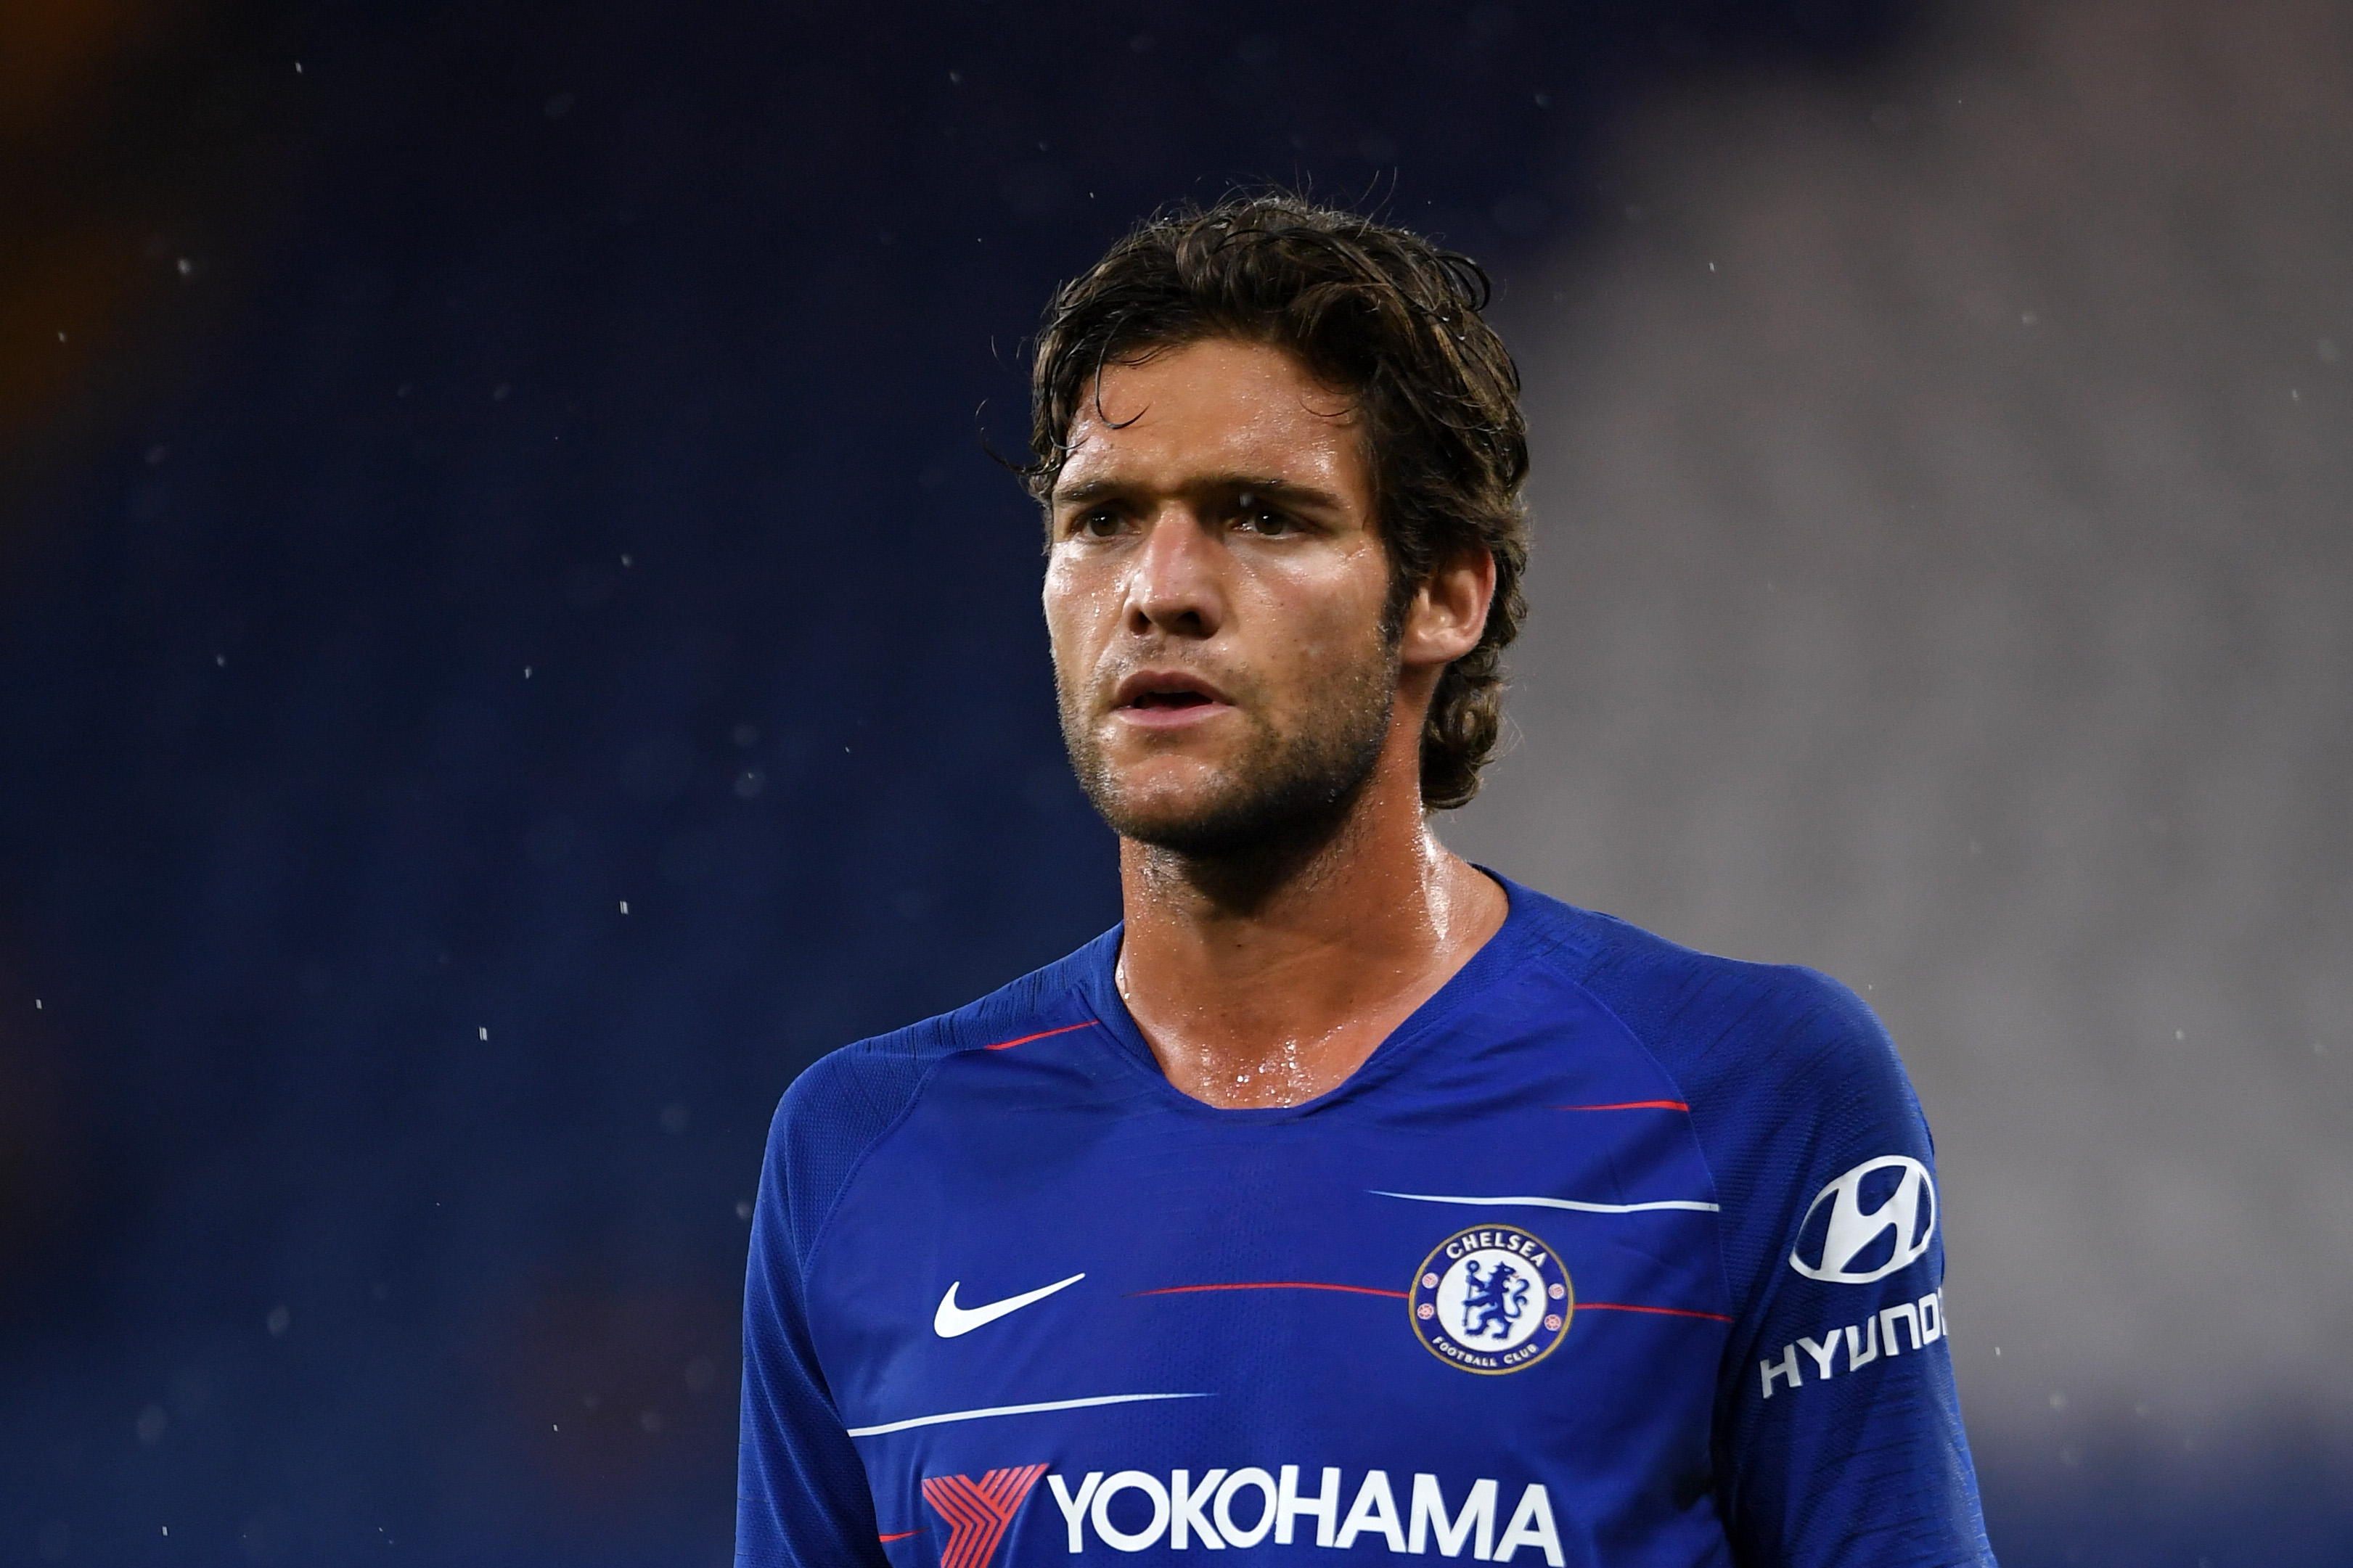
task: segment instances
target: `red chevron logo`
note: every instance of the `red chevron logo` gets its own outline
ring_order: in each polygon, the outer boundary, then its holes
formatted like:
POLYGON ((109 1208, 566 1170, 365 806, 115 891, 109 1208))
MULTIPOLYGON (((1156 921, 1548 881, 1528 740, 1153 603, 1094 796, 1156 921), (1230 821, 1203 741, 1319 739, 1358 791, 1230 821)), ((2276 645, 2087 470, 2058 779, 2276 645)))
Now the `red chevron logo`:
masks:
POLYGON ((920 1484, 926 1500, 949 1524, 950 1535, 940 1559, 941 1568, 987 1568, 1009 1524, 1047 1468, 1045 1462, 1028 1466, 990 1470, 976 1483, 962 1475, 924 1478, 920 1484))

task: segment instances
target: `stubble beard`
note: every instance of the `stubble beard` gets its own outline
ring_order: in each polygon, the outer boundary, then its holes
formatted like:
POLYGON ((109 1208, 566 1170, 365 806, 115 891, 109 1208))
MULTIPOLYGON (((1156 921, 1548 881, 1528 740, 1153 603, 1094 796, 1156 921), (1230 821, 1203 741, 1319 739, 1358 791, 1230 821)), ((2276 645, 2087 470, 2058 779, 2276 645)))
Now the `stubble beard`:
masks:
POLYGON ((1240 868, 1311 856, 1338 835, 1377 766, 1392 721, 1398 668, 1395 647, 1384 637, 1328 689, 1305 726, 1284 732, 1253 713, 1237 711, 1252 727, 1250 737, 1215 784, 1181 800, 1139 797, 1124 789, 1077 696, 1065 685, 1058 691, 1064 740, 1079 783, 1098 813, 1118 836, 1202 865, 1240 868))

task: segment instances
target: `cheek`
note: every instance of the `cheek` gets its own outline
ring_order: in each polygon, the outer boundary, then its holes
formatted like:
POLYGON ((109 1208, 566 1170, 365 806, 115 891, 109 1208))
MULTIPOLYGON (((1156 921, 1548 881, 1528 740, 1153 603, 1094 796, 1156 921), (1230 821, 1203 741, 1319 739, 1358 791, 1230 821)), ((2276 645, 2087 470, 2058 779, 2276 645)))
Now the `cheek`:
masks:
POLYGON ((1057 667, 1065 667, 1100 639, 1099 632, 1108 598, 1101 584, 1091 582, 1063 558, 1050 559, 1041 592, 1041 604, 1057 667))
POLYGON ((1380 647, 1379 625, 1387 593, 1386 568, 1377 553, 1329 564, 1324 570, 1263 584, 1266 593, 1260 610, 1269 624, 1278 628, 1276 643, 1292 650, 1303 665, 1328 670, 1352 668, 1377 655, 1380 647))

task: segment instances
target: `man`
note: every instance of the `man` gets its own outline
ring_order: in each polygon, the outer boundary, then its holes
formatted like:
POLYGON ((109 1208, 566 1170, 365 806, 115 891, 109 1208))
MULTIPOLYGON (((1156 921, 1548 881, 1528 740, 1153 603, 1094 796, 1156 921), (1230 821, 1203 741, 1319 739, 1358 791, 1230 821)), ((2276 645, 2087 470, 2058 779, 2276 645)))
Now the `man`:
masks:
POLYGON ((1519 625, 1525 442, 1511 359, 1481 318, 1484 276, 1410 234, 1285 198, 1256 198, 1147 223, 1056 299, 1038 347, 1031 487, 1047 512, 1045 601, 1066 742, 1082 784, 1120 838, 1124 924, 1073 954, 960 1011, 832 1054, 799 1078, 777 1114, 758 1203, 747 1287, 739 1559, 747 1564, 1039 1564, 1089 1552, 1457 1556, 1524 1565, 1989 1563, 1947 1351, 1931 1143, 1899 1062, 1862 1005, 1819 973, 1711 958, 1508 883, 1448 853, 1426 816, 1470 799, 1500 725, 1499 654, 1519 625))

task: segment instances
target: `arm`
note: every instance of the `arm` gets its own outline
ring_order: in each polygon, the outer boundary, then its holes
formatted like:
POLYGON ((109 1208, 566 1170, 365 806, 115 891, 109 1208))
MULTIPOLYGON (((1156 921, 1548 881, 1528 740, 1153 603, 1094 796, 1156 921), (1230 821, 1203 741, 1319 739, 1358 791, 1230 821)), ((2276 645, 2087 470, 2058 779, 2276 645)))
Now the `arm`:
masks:
POLYGON ((827 1075, 823 1065, 804 1076, 777 1112, 763 1171, 746 1276, 736 1550, 738 1568, 834 1568, 842 1564, 884 1564, 864 1468, 843 1427, 816 1356, 807 1320, 803 1275, 804 1242, 795 1215, 821 1215, 829 1205, 808 1202, 831 1185, 810 1147, 829 1141, 796 1137, 797 1112, 827 1075))
POLYGON ((1773 1022, 1779 1035, 1742 1091, 1746 1139, 1720 1138, 1728 1211, 1745 1238, 1726 1250, 1741 1310, 1721 1373, 1716 1417, 1719 1499, 1737 1560, 1747 1568, 1948 1568, 1991 1563, 1945 1332, 1943 1228, 1931 1136, 1900 1062, 1879 1023, 1852 994, 1817 974, 1788 973, 1798 1004, 1773 1022))

